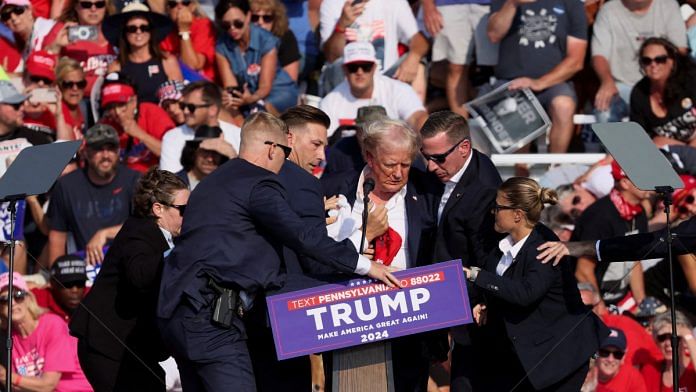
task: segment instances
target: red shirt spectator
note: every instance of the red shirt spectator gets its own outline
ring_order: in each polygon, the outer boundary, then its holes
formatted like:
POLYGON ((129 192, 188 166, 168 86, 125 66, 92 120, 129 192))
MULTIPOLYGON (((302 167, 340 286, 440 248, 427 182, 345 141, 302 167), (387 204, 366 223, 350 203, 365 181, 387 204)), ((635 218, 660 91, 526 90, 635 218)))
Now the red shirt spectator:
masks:
MULTIPOLYGON (((670 392, 673 390, 672 386, 666 387, 662 381, 662 372, 664 360, 660 360, 647 365, 642 368, 641 373, 645 382, 648 392, 670 392)), ((694 367, 693 362, 691 362, 679 379, 679 392, 696 392, 696 370, 694 367)))
MULTIPOLYGON (((195 17, 190 27, 189 36, 196 53, 203 55, 205 59, 204 65, 198 72, 209 80, 216 81, 215 64, 215 41, 216 43, 215 31, 211 21, 204 17, 195 17)), ((171 53, 181 60, 181 37, 175 28, 160 45, 161 49, 171 53)), ((189 64, 183 64, 188 66, 193 69, 189 64)))
POLYGON ((14 73, 21 72, 22 66, 22 57, 20 51, 10 42, 4 37, 0 37, 0 64, 6 72, 10 73, 14 73))
POLYGON ((61 56, 66 56, 74 59, 79 62, 83 69, 85 74, 85 78, 88 83, 84 93, 89 97, 94 82, 101 76, 105 75, 109 63, 116 59, 116 54, 108 41, 104 40, 103 42, 81 41, 77 41, 66 46, 61 50, 61 56))
POLYGON ((646 387, 638 371, 627 361, 625 356, 627 345, 627 340, 623 330, 612 328, 609 335, 603 341, 597 353, 597 357, 595 361, 595 365, 597 377, 597 392, 646 392, 646 387))
POLYGON ((32 289, 38 305, 48 309, 68 322, 73 312, 79 305, 82 300, 89 290, 84 286, 87 280, 86 269, 86 264, 84 260, 74 255, 65 255, 57 258, 55 262, 51 267, 51 279, 50 288, 40 288, 32 289))
POLYGON ((662 354, 650 335, 641 325, 634 320, 626 316, 607 313, 601 316, 602 320, 608 327, 620 329, 625 333, 628 342, 626 352, 626 357, 625 362, 630 364, 639 369, 646 365, 663 359, 662 354))
POLYGON ((604 383, 600 380, 598 380, 596 392, 644 392, 648 391, 642 378, 641 373, 631 366, 623 365, 615 376, 611 379, 604 383))

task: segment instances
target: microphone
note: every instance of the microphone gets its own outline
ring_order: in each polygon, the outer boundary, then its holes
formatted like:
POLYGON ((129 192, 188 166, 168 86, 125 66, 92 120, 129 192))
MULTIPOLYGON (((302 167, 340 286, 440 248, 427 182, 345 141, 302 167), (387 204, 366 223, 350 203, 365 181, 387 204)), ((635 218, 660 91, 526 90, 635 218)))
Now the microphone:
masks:
POLYGON ((368 178, 364 180, 363 185, 363 197, 366 198, 370 195, 368 194, 373 191, 375 187, 375 182, 372 178, 368 178))
POLYGON ((366 230, 368 218, 369 211, 368 210, 369 197, 369 193, 373 191, 375 187, 375 181, 370 178, 366 178, 363 183, 363 202, 362 225, 362 233, 361 238, 360 249, 357 251, 362 254, 363 252, 364 246, 366 239, 366 230))

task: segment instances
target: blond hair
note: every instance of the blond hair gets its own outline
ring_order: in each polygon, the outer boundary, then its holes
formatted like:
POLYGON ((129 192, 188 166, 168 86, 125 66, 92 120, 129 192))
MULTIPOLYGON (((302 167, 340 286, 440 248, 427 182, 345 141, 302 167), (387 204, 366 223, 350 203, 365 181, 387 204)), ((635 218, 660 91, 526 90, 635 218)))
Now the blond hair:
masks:
POLYGON ((365 153, 369 152, 374 157, 379 147, 387 143, 407 148, 413 160, 420 147, 421 140, 419 135, 405 122, 398 120, 379 120, 370 124, 364 132, 362 139, 365 153))
POLYGON ((286 8, 279 0, 250 0, 250 7, 252 12, 263 11, 271 12, 274 16, 273 26, 270 31, 278 38, 282 37, 289 29, 289 25, 286 8))
POLYGON ((79 62, 69 57, 62 57, 58 62, 55 70, 56 78, 57 83, 60 84, 64 80, 68 73, 72 72, 77 71, 81 72, 84 78, 84 71, 82 67, 79 62))
POLYGON ((538 223, 545 204, 557 205, 558 199, 556 191, 552 189, 541 187, 535 180, 525 177, 511 177, 500 186, 499 190, 509 202, 511 207, 524 211, 528 222, 532 225, 538 223))

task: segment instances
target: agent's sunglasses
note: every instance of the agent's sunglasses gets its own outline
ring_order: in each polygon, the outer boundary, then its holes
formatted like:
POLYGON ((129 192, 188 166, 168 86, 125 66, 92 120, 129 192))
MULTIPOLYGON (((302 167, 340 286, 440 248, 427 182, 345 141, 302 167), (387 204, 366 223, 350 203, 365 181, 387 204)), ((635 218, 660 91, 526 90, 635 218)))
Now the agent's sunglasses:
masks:
POLYGON ((171 208, 177 209, 182 217, 184 216, 185 210, 187 206, 186 204, 179 205, 175 204, 164 204, 163 202, 163 206, 164 205, 171 208))
POLYGON ((625 352, 619 350, 615 350, 599 349, 598 352, 598 356, 602 358, 607 358, 611 355, 613 355, 615 359, 620 360, 624 357, 625 353, 625 352))
POLYGON ((354 63, 351 63, 346 65, 346 67, 349 73, 355 73, 359 71, 357 70, 361 70, 365 73, 370 73, 373 68, 375 64, 370 62, 358 62, 354 63))
POLYGON ((270 14, 266 15, 252 14, 251 19, 252 23, 258 23, 261 19, 264 23, 268 24, 273 22, 274 20, 274 15, 270 14))
POLYGON ((81 8, 86 9, 92 9, 92 7, 96 7, 94 8, 99 9, 105 8, 107 2, 103 1, 98 1, 94 2, 86 1, 80 1, 79 4, 81 8))
POLYGON ((182 4, 184 6, 188 6, 191 4, 191 0, 188 0, 174 1, 171 0, 167 2, 168 7, 171 8, 175 8, 178 4, 182 4))
POLYGON ((228 31, 233 27, 238 30, 240 30, 244 27, 245 23, 244 21, 240 19, 236 19, 231 22, 226 21, 222 21, 220 24, 221 28, 225 31, 228 31))
POLYGON ((75 88, 80 89, 80 90, 86 88, 87 84, 87 80, 81 80, 79 81, 62 81, 61 84, 62 89, 67 90, 75 88))
POLYGON ((11 17, 12 13, 13 14, 17 16, 21 15, 25 12, 26 8, 24 7, 6 7, 0 15, 0 19, 4 22, 8 21, 11 17))
MULTIPOLYGON (((18 290, 13 293, 13 297, 16 303, 22 303, 28 294, 28 293, 22 290, 18 290)), ((4 296, 0 296, 0 304, 7 304, 9 299, 9 295, 2 295, 4 296)))
POLYGON ((516 208, 512 206, 500 205, 496 203, 491 209, 491 213, 493 214, 497 214, 502 210, 512 210, 516 209, 516 208))
POLYGON ((125 28, 126 33, 130 34, 134 34, 138 32, 139 31, 143 33, 149 33, 151 30, 151 26, 147 24, 142 24, 144 25, 130 25, 125 28))
POLYGON ((445 152, 440 154, 425 154, 421 148, 421 152, 425 159, 428 160, 432 161, 438 164, 441 164, 445 162, 447 158, 466 138, 464 138, 454 145, 449 149, 445 152))
POLYGON ((653 58, 646 56, 641 57, 639 61, 641 65, 641 66, 646 67, 650 66, 653 62, 657 64, 665 64, 669 58, 669 56, 667 55, 661 55, 653 58))
POLYGON ((281 148, 285 156, 286 160, 290 155, 292 151, 292 148, 281 144, 270 141, 265 141, 264 144, 266 145, 270 145, 274 147, 277 147, 281 148))

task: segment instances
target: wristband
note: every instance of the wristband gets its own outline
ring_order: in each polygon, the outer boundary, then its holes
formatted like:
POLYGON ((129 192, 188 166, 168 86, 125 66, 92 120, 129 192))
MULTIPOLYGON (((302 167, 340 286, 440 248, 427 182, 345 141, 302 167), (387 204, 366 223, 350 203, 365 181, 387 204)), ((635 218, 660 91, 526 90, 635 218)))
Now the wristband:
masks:
POLYGON ((186 41, 190 40, 190 32, 186 31, 182 32, 179 32, 178 34, 181 38, 181 40, 186 41))
POLYGON ((340 25, 337 21, 334 31, 338 33, 343 34, 346 32, 346 29, 340 26, 340 25))
POLYGON ((16 387, 18 387, 22 379, 22 376, 18 374, 17 373, 15 378, 14 376, 12 380, 12 385, 16 387))

